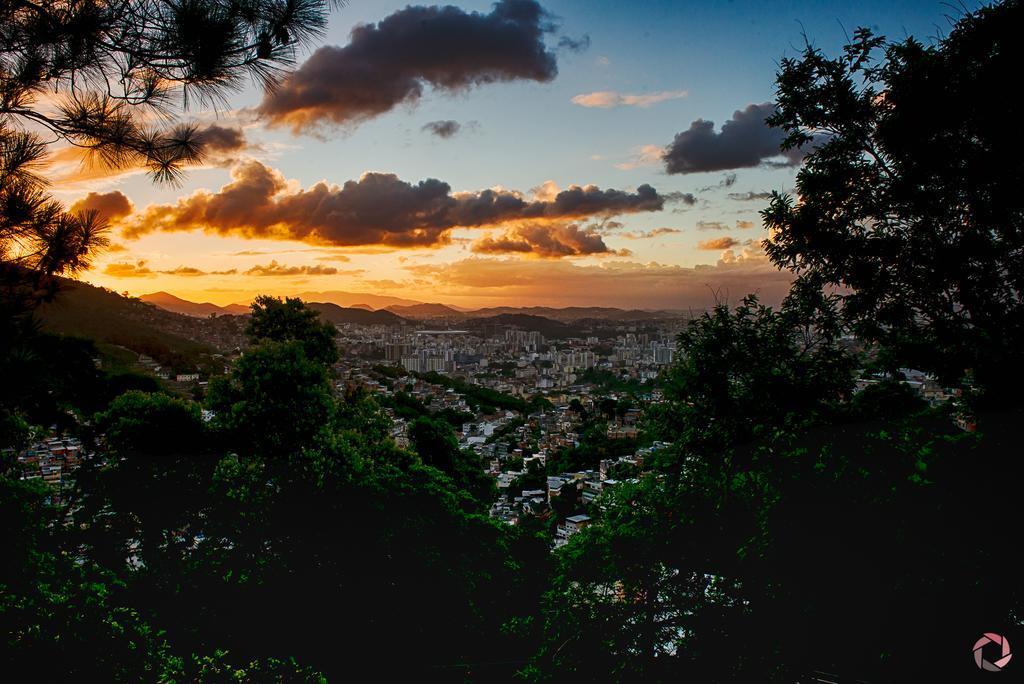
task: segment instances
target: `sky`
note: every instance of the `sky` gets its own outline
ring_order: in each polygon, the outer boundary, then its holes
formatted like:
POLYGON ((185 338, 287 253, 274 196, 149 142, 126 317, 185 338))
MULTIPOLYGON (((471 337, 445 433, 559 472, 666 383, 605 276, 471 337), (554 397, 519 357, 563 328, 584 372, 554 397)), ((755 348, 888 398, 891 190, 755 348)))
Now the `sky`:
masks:
POLYGON ((779 60, 797 55, 806 39, 834 55, 857 26, 868 26, 890 38, 932 40, 950 27, 951 5, 937 1, 631 2, 596 0, 507 0, 442 6, 352 0, 332 13, 327 34, 300 53, 296 68, 270 96, 251 84, 214 110, 194 106, 181 117, 198 123, 207 143, 208 158, 176 187, 155 184, 140 170, 111 171, 81 164, 69 150, 58 150, 49 169, 55 195, 73 209, 96 208, 112 222, 111 244, 82 278, 133 296, 163 290, 193 301, 246 304, 257 294, 288 295, 342 290, 473 307, 498 306, 608 306, 651 309, 698 309, 755 292, 773 304, 785 294, 790 277, 767 262, 759 243, 766 237, 759 216, 771 191, 792 192, 800 154, 778 155, 779 133, 766 127, 779 60))

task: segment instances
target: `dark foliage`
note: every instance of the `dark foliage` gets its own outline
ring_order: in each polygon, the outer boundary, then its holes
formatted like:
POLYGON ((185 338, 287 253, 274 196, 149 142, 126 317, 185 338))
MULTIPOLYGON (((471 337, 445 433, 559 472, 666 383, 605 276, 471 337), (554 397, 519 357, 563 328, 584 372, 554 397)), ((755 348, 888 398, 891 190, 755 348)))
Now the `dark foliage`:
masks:
POLYGON ((1024 181, 1024 148, 1019 131, 1006 123, 1021 119, 1020 99, 992 96, 1016 78, 1024 56, 1018 34, 1024 19, 1024 4, 1009 0, 963 16, 946 38, 928 47, 913 39, 892 43, 861 28, 839 57, 831 58, 809 45, 800 57, 783 60, 778 79, 778 111, 769 121, 787 132, 786 146, 794 147, 815 138, 822 142, 797 175, 798 200, 777 194, 763 216, 774 237, 764 243, 771 259, 813 287, 842 286, 843 312, 863 338, 881 343, 890 352, 891 367, 911 362, 940 374, 947 383, 962 381, 967 370, 996 399, 1016 390, 1024 371, 1019 350, 1024 339, 1024 260, 1024 214, 1017 190, 1024 181))

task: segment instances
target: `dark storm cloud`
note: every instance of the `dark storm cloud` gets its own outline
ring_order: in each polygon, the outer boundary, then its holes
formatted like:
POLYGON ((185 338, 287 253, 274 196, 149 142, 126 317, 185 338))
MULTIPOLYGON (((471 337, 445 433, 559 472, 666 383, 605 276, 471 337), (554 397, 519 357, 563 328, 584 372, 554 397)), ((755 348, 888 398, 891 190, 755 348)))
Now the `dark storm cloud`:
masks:
POLYGON ((368 173, 339 187, 320 182, 307 189, 292 189, 279 172, 251 159, 232 168, 232 181, 216 192, 200 190, 172 204, 152 205, 121 224, 122 234, 130 239, 152 231, 182 231, 201 229, 213 233, 245 237, 304 241, 313 244, 340 246, 371 245, 410 247, 449 244, 451 229, 534 223, 562 223, 583 219, 600 219, 618 215, 662 210, 666 200, 652 186, 642 185, 634 192, 590 186, 567 188, 547 199, 528 199, 516 192, 488 189, 476 192, 452 193, 449 184, 432 178, 411 184, 392 174, 368 173))
POLYGON ((424 125, 421 130, 428 132, 438 137, 447 139, 452 137, 458 133, 462 127, 459 122, 452 120, 431 121, 424 125))
POLYGON ((375 24, 360 25, 353 29, 348 46, 322 46, 275 91, 267 95, 256 110, 273 125, 287 125, 296 133, 322 124, 352 124, 386 112, 398 105, 418 101, 427 85, 444 92, 458 92, 484 84, 516 80, 551 81, 557 74, 556 55, 545 46, 544 37, 556 29, 549 15, 535 0, 499 0, 489 14, 468 12, 453 6, 407 6, 375 24))
POLYGON ((723 124, 719 132, 714 131, 714 122, 701 119, 692 122, 688 130, 678 133, 666 150, 664 157, 667 173, 682 174, 756 167, 777 156, 784 156, 787 160, 778 165, 789 166, 798 164, 804 155, 798 150, 780 152, 780 145, 785 136, 781 129, 769 127, 765 121, 774 111, 774 103, 750 104, 745 109, 735 111, 730 119, 723 124))

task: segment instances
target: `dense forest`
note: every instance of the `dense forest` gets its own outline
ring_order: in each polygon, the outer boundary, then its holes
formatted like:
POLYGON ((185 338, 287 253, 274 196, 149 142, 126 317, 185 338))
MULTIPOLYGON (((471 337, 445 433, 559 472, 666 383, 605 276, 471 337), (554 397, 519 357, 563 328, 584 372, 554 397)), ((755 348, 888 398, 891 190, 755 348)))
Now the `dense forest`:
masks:
MULTIPOLYGON (((143 37, 118 47, 94 39, 102 21, 131 23, 133 13, 88 18, 75 9, 39 19, 30 2, 0 4, 0 549, 0 670, 7 681, 295 682, 363 680, 592 682, 796 682, 818 670, 868 682, 965 681, 977 673, 969 648, 983 631, 1021 636, 1024 569, 1011 537, 1024 512, 1017 481, 1024 370, 1024 148, 1017 130, 1021 101, 1003 95, 1023 61, 1021 2, 1009 0, 961 17, 945 37, 928 46, 912 38, 892 42, 861 28, 835 55, 812 45, 779 65, 774 125, 786 132, 785 147, 808 149, 793 195, 775 194, 764 214, 769 259, 794 275, 790 296, 774 309, 750 296, 695 317, 679 338, 677 360, 659 386, 666 398, 643 418, 644 438, 671 442, 637 480, 602 495, 593 523, 553 553, 542 529, 504 525, 487 516, 495 485, 455 440, 450 422, 406 401, 411 446, 398 448, 381 405, 367 392, 335 393, 335 329, 297 300, 257 299, 246 329, 249 350, 211 386, 201 404, 96 368, 92 344, 41 329, 38 312, 61 301, 60 275, 80 273, 104 238, 97 217, 69 215, 49 197, 34 170, 47 145, 16 122, 44 81, 102 69, 127 69, 126 78, 166 80, 214 89, 245 70, 264 76, 323 21, 321 2, 190 2, 188 21, 163 23, 152 45, 180 47, 177 63, 149 62, 143 37), (51 427, 79 436, 98 456, 83 462, 72 490, 56 493, 41 481, 22 479, 14 455, 51 427), (956 400, 932 407, 900 382, 905 367, 929 372, 954 391, 956 400), (858 372, 878 380, 855 392, 858 372), (219 40, 234 21, 238 40, 219 40)), ((183 130, 152 139, 131 127, 134 104, 98 101, 51 124, 61 134, 148 168, 159 182, 202 156, 183 130)), ((527 410, 544 407, 431 374, 481 404, 527 410)), ((592 460, 603 444, 597 431, 559 458, 592 460)))

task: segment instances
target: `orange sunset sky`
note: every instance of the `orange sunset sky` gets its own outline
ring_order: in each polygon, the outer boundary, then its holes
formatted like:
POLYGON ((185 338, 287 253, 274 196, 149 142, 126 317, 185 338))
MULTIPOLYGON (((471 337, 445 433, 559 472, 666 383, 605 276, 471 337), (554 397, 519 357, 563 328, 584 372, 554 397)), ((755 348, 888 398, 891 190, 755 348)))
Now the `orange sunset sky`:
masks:
POLYGON ((823 45, 841 44, 844 29, 886 16, 881 32, 928 32, 944 11, 940 3, 882 3, 794 2, 768 11, 759 3, 636 3, 504 0, 441 7, 354 1, 335 12, 323 41, 309 49, 274 94, 248 85, 216 108, 192 107, 181 117, 198 125, 207 145, 207 158, 176 187, 155 184, 139 169, 113 171, 91 164, 70 148, 56 151, 47 170, 54 194, 72 208, 97 209, 111 221, 111 245, 82 277, 92 283, 136 295, 163 290, 193 301, 244 303, 260 292, 281 295, 342 290, 477 307, 501 305, 600 306, 670 309, 698 308, 753 292, 774 303, 785 293, 790 278, 764 259, 760 215, 771 191, 790 192, 801 161, 800 153, 778 154, 779 132, 766 127, 778 59, 795 53, 804 31, 823 45))

